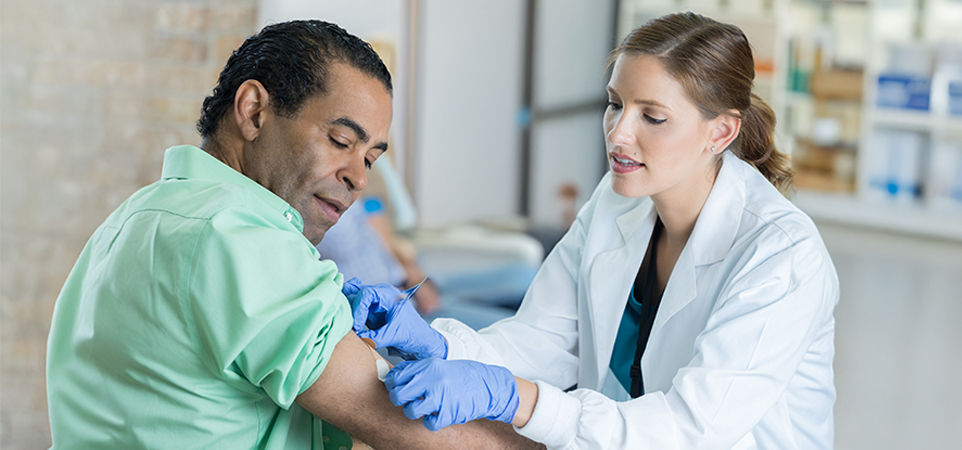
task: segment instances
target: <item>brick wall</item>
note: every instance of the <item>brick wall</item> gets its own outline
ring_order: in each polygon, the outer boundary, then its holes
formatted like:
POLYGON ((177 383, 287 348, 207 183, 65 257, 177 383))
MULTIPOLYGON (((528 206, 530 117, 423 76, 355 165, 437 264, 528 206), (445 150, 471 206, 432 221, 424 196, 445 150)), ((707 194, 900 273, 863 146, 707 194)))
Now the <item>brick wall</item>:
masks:
POLYGON ((158 178, 164 149, 175 144, 200 142, 193 126, 201 104, 230 52, 255 30, 257 0, 29 0, 0 0, 0 271, 0 448, 21 449, 45 448, 50 445, 44 378, 46 340, 55 298, 84 243, 106 215, 134 191, 158 178))

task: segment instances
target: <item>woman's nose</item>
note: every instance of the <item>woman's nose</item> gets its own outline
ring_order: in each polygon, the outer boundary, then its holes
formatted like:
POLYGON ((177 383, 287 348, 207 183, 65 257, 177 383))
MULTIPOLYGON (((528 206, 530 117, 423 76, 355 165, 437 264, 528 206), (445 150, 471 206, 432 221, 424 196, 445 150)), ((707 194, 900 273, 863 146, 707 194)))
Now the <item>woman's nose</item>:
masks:
POLYGON ((610 144, 620 146, 630 144, 633 140, 633 134, 631 128, 622 114, 622 116, 618 118, 613 127, 607 133, 606 138, 610 144))

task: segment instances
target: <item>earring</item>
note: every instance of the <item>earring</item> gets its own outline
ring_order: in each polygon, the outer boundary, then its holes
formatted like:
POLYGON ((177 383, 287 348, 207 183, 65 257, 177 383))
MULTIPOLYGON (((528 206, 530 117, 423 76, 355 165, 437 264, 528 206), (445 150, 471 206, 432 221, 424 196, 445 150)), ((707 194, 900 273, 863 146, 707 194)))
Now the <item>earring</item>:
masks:
POLYGON ((715 146, 712 146, 711 149, 711 153, 717 153, 717 150, 715 146))

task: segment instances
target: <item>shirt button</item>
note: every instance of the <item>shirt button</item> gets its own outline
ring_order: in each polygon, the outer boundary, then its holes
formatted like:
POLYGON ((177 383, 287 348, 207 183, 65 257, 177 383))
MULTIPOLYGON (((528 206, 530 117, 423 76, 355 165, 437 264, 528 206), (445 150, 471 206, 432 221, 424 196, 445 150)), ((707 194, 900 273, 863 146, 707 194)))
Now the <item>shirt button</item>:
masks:
POLYGON ((290 222, 292 221, 293 217, 292 213, 288 211, 284 213, 285 218, 290 222))

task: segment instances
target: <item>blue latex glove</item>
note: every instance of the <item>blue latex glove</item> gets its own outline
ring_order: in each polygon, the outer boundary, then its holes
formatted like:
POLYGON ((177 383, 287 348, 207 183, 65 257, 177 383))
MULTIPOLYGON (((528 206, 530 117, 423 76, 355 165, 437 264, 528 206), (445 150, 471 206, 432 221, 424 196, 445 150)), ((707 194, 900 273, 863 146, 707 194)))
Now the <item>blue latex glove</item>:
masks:
POLYGON ((354 321, 353 330, 357 333, 364 330, 365 326, 372 329, 380 328, 386 323, 389 311, 400 301, 401 293, 397 288, 388 284, 368 285, 362 284, 358 278, 353 278, 342 284, 342 292, 347 298, 351 307, 354 321))
POLYGON ((461 424, 481 417, 511 424, 519 406, 519 397, 517 383, 513 375, 504 367, 489 365, 470 360, 455 360, 449 361, 431 358, 417 361, 404 361, 395 366, 386 376, 385 381, 392 404, 403 407, 403 413, 411 420, 422 418, 424 425, 433 432, 454 424, 461 424))
POLYGON ((443 336, 429 325, 418 313, 409 299, 404 299, 393 306, 388 312, 384 325, 377 328, 370 327, 371 321, 367 322, 371 329, 357 332, 359 337, 368 338, 374 341, 378 348, 386 347, 395 349, 405 360, 432 358, 445 358, 447 354, 447 343, 443 336))

